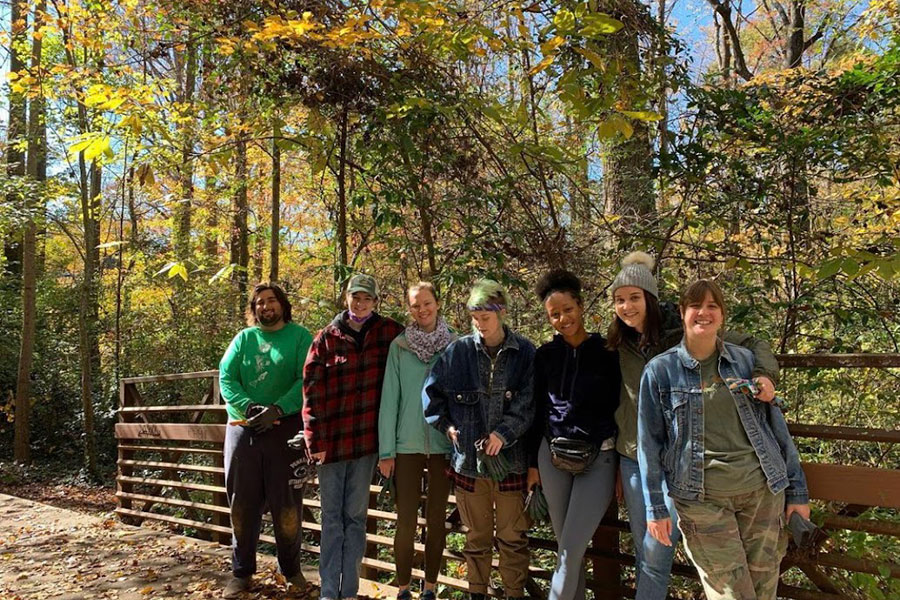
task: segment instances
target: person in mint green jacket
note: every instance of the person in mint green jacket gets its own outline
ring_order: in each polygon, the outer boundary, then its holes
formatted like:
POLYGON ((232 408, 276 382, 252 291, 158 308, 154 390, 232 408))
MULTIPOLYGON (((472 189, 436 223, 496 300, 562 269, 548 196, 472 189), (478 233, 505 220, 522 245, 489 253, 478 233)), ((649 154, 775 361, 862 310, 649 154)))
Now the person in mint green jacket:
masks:
POLYGON ((290 303, 281 287, 271 283, 260 283, 254 287, 246 313, 248 327, 235 336, 219 364, 221 394, 225 401, 229 421, 224 442, 225 481, 233 532, 232 576, 223 591, 222 598, 237 598, 251 586, 251 577, 256 571, 256 553, 262 517, 266 506, 272 512, 279 568, 291 588, 304 589, 305 580, 300 568, 302 496, 287 483, 294 473, 289 465, 302 454, 288 447, 286 442, 302 429, 301 411, 303 404, 303 366, 313 337, 308 330, 292 321, 290 303))
POLYGON ((446 437, 425 422, 421 398, 422 388, 427 375, 442 351, 456 338, 439 314, 439 302, 433 284, 421 281, 408 289, 409 310, 414 322, 392 342, 389 351, 379 414, 379 469, 384 477, 395 477, 398 518, 394 546, 397 569, 398 600, 411 600, 410 584, 421 480, 427 467, 426 539, 425 546, 425 579, 422 600, 434 600, 436 583, 445 544, 446 509, 450 487, 446 471, 449 465, 450 442, 446 437))

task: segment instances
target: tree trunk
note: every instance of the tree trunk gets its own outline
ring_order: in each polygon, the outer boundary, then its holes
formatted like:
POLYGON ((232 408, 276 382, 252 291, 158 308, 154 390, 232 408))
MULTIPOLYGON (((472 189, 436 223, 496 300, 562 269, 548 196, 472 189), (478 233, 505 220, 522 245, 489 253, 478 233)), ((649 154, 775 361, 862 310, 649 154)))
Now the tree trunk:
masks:
POLYGON ((791 0, 789 8, 790 10, 787 35, 785 39, 785 68, 795 68, 801 66, 803 54, 805 50, 805 4, 803 0, 791 0))
POLYGON ((86 469, 93 475, 97 475, 97 457, 94 430, 94 373, 99 372, 99 342, 97 334, 99 309, 98 305, 97 274, 99 259, 99 223, 100 197, 102 178, 101 167, 95 162, 91 163, 88 186, 88 193, 82 195, 82 217, 85 243, 84 252, 84 269, 81 289, 79 319, 80 363, 82 372, 81 385, 84 437, 84 456, 86 469))
MULTIPOLYGON (((7 167, 7 175, 12 179, 24 177, 25 172, 25 154, 18 146, 26 129, 26 100, 24 95, 10 90, 8 98, 8 122, 6 151, 7 167)), ((20 72, 26 65, 18 51, 26 26, 27 15, 22 13, 22 3, 13 0, 10 4, 10 31, 11 43, 9 47, 10 65, 10 72, 20 72)), ((3 250, 5 259, 4 268, 11 281, 17 283, 22 272, 22 239, 18 232, 5 241, 3 250)), ((11 206, 21 206, 21 198, 14 192, 7 196, 7 201, 11 206)))
POLYGON ((280 222, 281 167, 281 159, 280 148, 278 144, 281 133, 281 129, 276 119, 273 129, 272 158, 272 198, 271 215, 270 258, 269 281, 278 281, 279 273, 280 222))
POLYGON ((191 33, 189 29, 186 46, 185 67, 185 73, 180 98, 184 110, 188 114, 183 114, 184 124, 182 132, 183 142, 181 156, 180 177, 182 194, 176 211, 175 242, 175 253, 177 261, 184 263, 188 262, 191 256, 190 240, 192 215, 194 196, 194 186, 193 179, 194 175, 193 156, 194 133, 193 96, 196 82, 197 66, 197 49, 196 44, 190 41, 191 33))
MULTIPOLYGON (((37 196, 43 193, 42 188, 24 199, 27 218, 22 240, 22 328, 16 388, 14 438, 14 458, 17 462, 30 463, 31 378, 36 324, 36 231, 35 214, 41 202, 37 196)), ((31 109, 28 118, 28 143, 26 173, 32 182, 39 183, 46 180, 46 160, 43 98, 41 93, 31 101, 31 109)), ((34 35, 32 44, 31 65, 32 72, 41 80, 40 66, 42 51, 42 38, 34 35)), ((46 10, 45 0, 40 0, 33 10, 36 18, 46 10)))
MULTIPOLYGON (((652 182, 652 149, 649 128, 644 121, 635 120, 631 122, 633 133, 629 139, 618 138, 604 144, 603 157, 603 185, 606 211, 613 214, 643 218, 655 216, 655 201, 652 182)), ((625 18, 626 26, 616 34, 609 36, 604 45, 609 55, 619 62, 621 69, 620 76, 626 88, 635 88, 640 85, 642 71, 638 44, 639 30, 625 18)), ((601 9, 617 18, 634 13, 635 9, 619 6, 618 2, 628 2, 632 0, 613 0, 601 9)))
POLYGON ((345 103, 340 118, 340 147, 338 171, 338 178, 337 238, 339 254, 338 258, 341 269, 346 267, 348 259, 346 183, 346 170, 348 126, 348 109, 345 103))
POLYGON ((241 130, 236 141, 235 170, 236 188, 234 198, 233 222, 231 236, 231 264, 235 265, 232 278, 235 285, 238 302, 238 307, 242 306, 246 294, 248 275, 249 256, 248 237, 248 198, 247 175, 247 142, 244 134, 241 130))

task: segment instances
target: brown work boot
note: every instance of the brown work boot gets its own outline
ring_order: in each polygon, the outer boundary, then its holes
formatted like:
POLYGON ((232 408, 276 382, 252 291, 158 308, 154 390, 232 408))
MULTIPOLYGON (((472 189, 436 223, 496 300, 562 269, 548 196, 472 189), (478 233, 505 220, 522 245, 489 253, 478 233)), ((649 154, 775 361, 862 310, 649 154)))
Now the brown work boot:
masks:
POLYGON ((239 598, 243 592, 249 590, 251 583, 251 576, 241 577, 232 576, 232 577, 226 585, 221 596, 224 599, 232 599, 239 598))
POLYGON ((290 577, 287 577, 286 580, 288 591, 295 592, 302 592, 306 590, 308 583, 301 570, 290 577))

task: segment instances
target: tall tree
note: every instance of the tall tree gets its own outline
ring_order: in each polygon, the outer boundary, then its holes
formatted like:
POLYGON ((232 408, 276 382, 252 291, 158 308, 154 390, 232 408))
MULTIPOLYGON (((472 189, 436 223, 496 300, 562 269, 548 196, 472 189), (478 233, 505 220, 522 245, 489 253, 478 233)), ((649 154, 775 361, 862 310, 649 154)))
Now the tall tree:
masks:
POLYGON ((272 150, 271 213, 270 258, 269 281, 278 281, 279 271, 280 230, 281 194, 281 149, 279 144, 281 136, 281 128, 277 116, 273 128, 272 150))
POLYGON ((179 167, 181 190, 181 197, 177 205, 175 220, 175 259, 185 264, 191 258, 190 245, 191 227, 194 199, 194 153, 195 133, 194 92, 196 83, 198 64, 198 44, 192 39, 193 33, 189 27, 186 32, 187 39, 184 44, 184 51, 175 50, 176 76, 179 82, 179 119, 181 123, 181 161, 179 167))
MULTIPOLYGON (((25 173, 25 154, 21 149, 20 144, 26 129, 26 100, 24 92, 16 91, 10 84, 8 99, 8 121, 6 155, 7 162, 6 167, 8 176, 12 178, 21 178, 25 173)), ((11 73, 19 73, 26 66, 21 54, 25 43, 26 17, 22 12, 22 3, 14 0, 10 5, 10 41, 9 52, 11 73)), ((5 269, 13 281, 18 281, 22 267, 22 246, 21 233, 4 241, 5 269)), ((20 199, 14 191, 6 199, 13 206, 20 205, 20 199)))
MULTIPOLYGON (((26 222, 22 239, 22 328, 16 390, 14 445, 14 457, 17 462, 28 463, 31 459, 30 444, 31 381, 35 335, 37 270, 36 265, 36 214, 40 201, 37 197, 44 192, 41 185, 46 179, 45 119, 43 94, 40 93, 31 99, 28 120, 28 136, 26 174, 35 185, 25 198, 26 222)), ((42 53, 42 36, 38 33, 41 16, 46 10, 46 0, 39 0, 34 9, 34 34, 32 40, 31 63, 31 73, 38 81, 39 90, 42 83, 41 61, 42 53)))

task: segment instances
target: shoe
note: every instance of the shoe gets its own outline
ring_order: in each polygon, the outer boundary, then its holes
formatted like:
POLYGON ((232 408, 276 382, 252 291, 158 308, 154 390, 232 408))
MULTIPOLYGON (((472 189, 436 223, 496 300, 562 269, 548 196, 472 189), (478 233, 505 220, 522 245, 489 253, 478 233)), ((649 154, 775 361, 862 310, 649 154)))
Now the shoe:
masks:
POLYGON ((427 590, 423 590, 420 595, 420 600, 436 600, 435 590, 431 589, 427 590))
POLYGON ((472 593, 470 595, 470 600, 486 600, 486 594, 472 593))
POLYGON ((294 591, 301 592, 307 589, 308 583, 301 570, 286 579, 287 586, 289 591, 294 591))
POLYGON ((251 583, 251 576, 241 577, 232 576, 231 578, 223 590, 221 598, 226 599, 232 599, 239 598, 243 592, 249 590, 251 583))
POLYGON ((397 599, 398 600, 412 600, 412 594, 409 588, 408 588, 398 592, 397 599))

